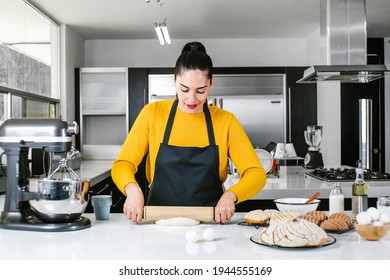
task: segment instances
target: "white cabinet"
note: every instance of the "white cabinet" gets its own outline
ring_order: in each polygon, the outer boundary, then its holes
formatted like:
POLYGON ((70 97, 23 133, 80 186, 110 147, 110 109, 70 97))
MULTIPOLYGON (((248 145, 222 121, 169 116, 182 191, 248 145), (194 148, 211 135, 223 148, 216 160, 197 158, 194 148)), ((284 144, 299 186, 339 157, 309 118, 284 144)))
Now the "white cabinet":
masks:
POLYGON ((80 137, 81 151, 85 159, 115 159, 126 137, 129 130, 128 119, 128 72, 127 68, 80 68, 80 137))

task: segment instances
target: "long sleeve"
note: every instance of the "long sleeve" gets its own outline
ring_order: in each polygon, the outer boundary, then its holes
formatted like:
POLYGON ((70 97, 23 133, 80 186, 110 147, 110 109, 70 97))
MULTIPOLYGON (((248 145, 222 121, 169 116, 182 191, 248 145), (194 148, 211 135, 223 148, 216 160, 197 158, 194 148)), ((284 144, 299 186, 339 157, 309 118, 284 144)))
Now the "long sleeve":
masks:
MULTIPOLYGON (((169 113, 173 100, 168 101, 154 102, 146 105, 139 115, 126 139, 120 152, 112 167, 112 178, 119 189, 123 192, 126 185, 131 182, 136 182, 135 177, 136 170, 147 153, 146 168, 146 177, 151 184, 155 170, 155 163, 160 145, 162 141, 169 113)), ((228 156, 230 157, 240 173, 241 179, 239 183, 229 189, 236 193, 239 202, 254 196, 265 184, 265 173, 249 140, 243 128, 233 114, 211 105, 210 110, 216 142, 220 156, 219 173, 221 182, 225 181, 227 177, 228 156)), ((207 130, 204 114, 187 114, 177 110, 169 142, 170 145, 204 147, 209 145, 207 130)))

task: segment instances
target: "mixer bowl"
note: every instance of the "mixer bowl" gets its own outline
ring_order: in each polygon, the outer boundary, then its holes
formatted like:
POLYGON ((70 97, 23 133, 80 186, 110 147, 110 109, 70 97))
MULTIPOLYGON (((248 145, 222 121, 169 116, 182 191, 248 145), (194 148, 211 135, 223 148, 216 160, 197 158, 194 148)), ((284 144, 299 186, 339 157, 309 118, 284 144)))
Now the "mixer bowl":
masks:
POLYGON ((38 218, 44 222, 51 223, 58 223, 71 222, 79 218, 86 208, 88 204, 88 192, 90 184, 90 180, 64 180, 34 179, 29 179, 29 191, 34 192, 39 194, 40 198, 39 200, 29 200, 31 208, 38 218))

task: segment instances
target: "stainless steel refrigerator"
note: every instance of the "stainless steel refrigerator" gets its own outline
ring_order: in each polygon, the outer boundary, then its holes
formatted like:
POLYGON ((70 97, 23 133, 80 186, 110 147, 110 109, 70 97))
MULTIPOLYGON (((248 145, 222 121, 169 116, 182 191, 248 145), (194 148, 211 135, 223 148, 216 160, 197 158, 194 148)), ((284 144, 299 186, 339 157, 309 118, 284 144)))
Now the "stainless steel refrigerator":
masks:
MULTIPOLYGON (((285 74, 256 74, 232 75, 215 75, 215 82, 209 94, 208 102, 233 113, 240 122, 248 135, 254 148, 264 148, 269 142, 282 143, 286 143, 286 111, 285 74)), ((158 75, 149 75, 149 102, 176 98, 176 94, 172 75, 158 75)))

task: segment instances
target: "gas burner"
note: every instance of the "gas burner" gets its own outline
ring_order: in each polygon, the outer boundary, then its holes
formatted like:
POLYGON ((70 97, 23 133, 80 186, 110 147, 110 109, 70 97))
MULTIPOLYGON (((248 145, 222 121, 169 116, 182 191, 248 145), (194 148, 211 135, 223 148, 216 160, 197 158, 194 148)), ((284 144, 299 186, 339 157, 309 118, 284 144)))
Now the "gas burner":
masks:
MULTIPOLYGON (((317 168, 312 170, 307 171, 306 174, 323 181, 334 182, 353 182, 356 177, 355 172, 355 168, 317 168)), ((374 171, 364 170, 364 179, 367 181, 383 181, 390 180, 390 173, 381 173, 374 171)))

